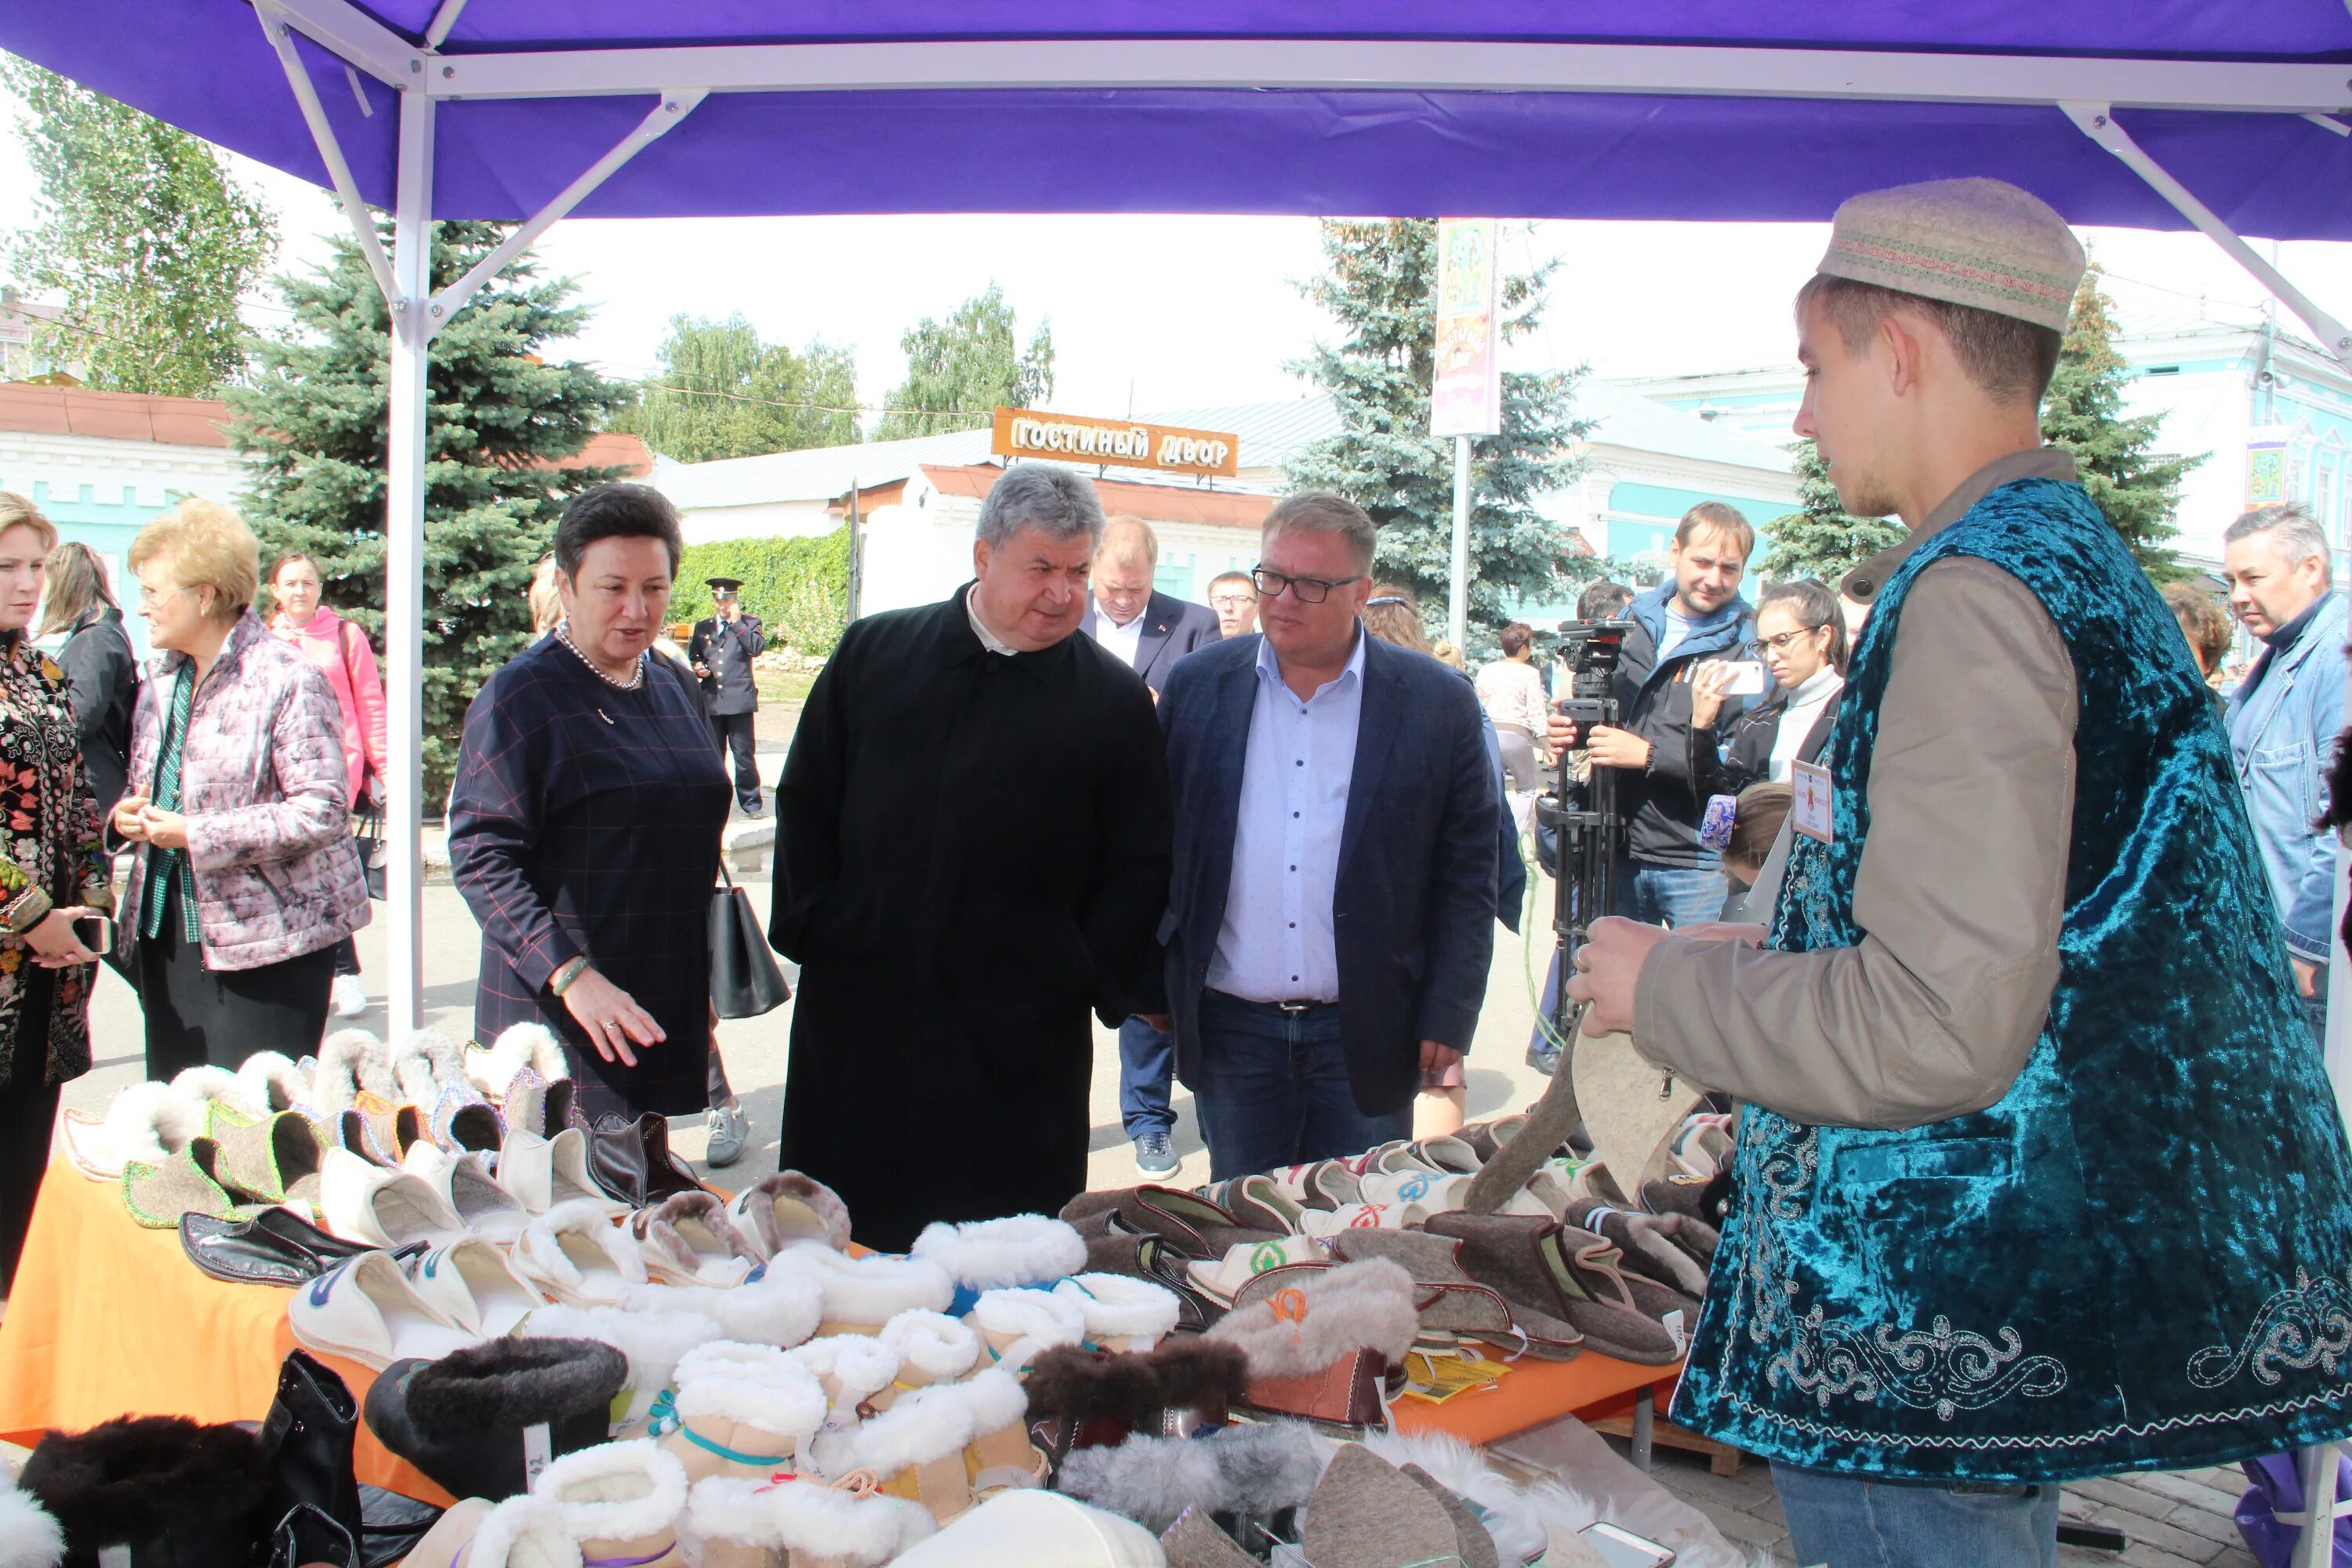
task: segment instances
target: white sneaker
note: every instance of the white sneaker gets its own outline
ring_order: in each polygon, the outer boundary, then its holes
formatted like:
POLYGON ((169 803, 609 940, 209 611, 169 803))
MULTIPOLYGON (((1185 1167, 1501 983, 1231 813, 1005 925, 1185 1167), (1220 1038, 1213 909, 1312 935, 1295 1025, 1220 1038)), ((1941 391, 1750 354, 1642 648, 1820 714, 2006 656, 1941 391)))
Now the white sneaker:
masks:
POLYGON ((355 1017, 363 1015, 369 1007, 369 998, 362 977, 354 974, 338 974, 333 977, 331 993, 333 1014, 340 1017, 355 1017))

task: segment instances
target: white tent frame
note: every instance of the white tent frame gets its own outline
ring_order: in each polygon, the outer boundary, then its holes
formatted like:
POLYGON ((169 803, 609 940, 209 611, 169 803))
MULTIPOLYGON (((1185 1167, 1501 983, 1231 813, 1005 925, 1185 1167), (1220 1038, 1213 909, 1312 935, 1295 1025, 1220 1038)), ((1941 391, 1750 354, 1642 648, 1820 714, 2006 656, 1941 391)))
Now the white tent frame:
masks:
MULTIPOLYGON (((341 0, 253 0, 391 314, 386 600, 391 805, 386 814, 389 1026, 404 1033, 422 1025, 422 627, 426 356, 432 339, 474 293, 642 149, 683 121, 710 92, 1183 89, 1619 94, 1795 98, 2052 107, 2116 157, 2299 316, 2330 353, 2352 366, 2352 330, 2296 288, 2131 139, 2113 117, 2116 108, 2299 115, 2339 135, 2352 135, 2352 76, 2336 65, 1706 47, 1350 39, 1072 39, 644 47, 440 54, 467 0, 442 0, 420 47, 341 0), (436 107, 445 100, 632 96, 656 100, 638 126, 453 285, 433 293, 428 270, 436 107), (297 34, 400 93, 393 249, 387 256, 290 34, 297 34)), ((2305 1497, 2315 1498, 2337 1463, 2333 1445, 2304 1455, 2305 1497)), ((2304 1531, 2297 1568, 2322 1568, 2332 1550, 2333 1528, 2304 1531)), ((2342 1047, 2346 1011, 2332 1008, 2330 1043, 2342 1047)), ((2346 997, 2347 963, 2339 945, 2334 998, 2346 997)), ((2339 1102, 2352 1093, 2352 1073, 2337 1071, 2339 1102)))

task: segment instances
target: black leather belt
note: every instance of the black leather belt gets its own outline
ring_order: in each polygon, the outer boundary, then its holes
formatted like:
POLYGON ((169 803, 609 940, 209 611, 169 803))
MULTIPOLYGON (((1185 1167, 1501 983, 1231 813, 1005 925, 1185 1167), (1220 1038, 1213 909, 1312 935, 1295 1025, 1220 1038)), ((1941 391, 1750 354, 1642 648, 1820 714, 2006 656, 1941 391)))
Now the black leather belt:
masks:
POLYGON ((1241 997, 1212 988, 1208 994, 1223 1000, 1247 1006, 1263 1006, 1274 1008, 1285 1014, 1294 1016, 1303 1015, 1318 1009, 1337 1006, 1337 1002, 1316 999, 1296 999, 1267 1003, 1241 997))

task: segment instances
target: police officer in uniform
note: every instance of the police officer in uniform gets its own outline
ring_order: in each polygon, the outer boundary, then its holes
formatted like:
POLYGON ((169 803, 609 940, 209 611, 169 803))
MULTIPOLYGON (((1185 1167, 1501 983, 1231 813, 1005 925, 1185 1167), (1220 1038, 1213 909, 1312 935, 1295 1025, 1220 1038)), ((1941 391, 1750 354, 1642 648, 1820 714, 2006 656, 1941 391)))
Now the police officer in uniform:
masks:
POLYGON ((738 801, 746 816, 759 817, 766 812, 755 757, 754 721, 759 700, 751 661, 765 647, 764 628, 758 617, 744 613, 740 605, 740 580, 716 576, 707 581, 713 591, 717 614, 696 624, 688 650, 694 671, 700 679, 711 732, 723 762, 731 742, 735 761, 734 784, 738 801))

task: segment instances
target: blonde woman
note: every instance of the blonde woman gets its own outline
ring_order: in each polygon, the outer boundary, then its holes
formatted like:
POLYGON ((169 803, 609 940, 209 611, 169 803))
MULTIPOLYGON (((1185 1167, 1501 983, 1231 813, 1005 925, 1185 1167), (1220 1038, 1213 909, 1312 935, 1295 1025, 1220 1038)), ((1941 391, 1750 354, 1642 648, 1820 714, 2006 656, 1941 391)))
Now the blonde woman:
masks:
POLYGON ((134 715, 129 791, 112 813, 115 829, 138 847, 119 929, 124 968, 136 978, 145 1010, 148 1074, 161 1079, 195 1064, 236 1068, 255 1050, 315 1051, 325 1029, 336 947, 369 918, 363 872, 349 826, 350 784, 341 708, 326 679, 299 648, 268 631, 252 609, 258 580, 257 539, 236 511, 192 500, 147 523, 128 553, 157 655, 134 715))

